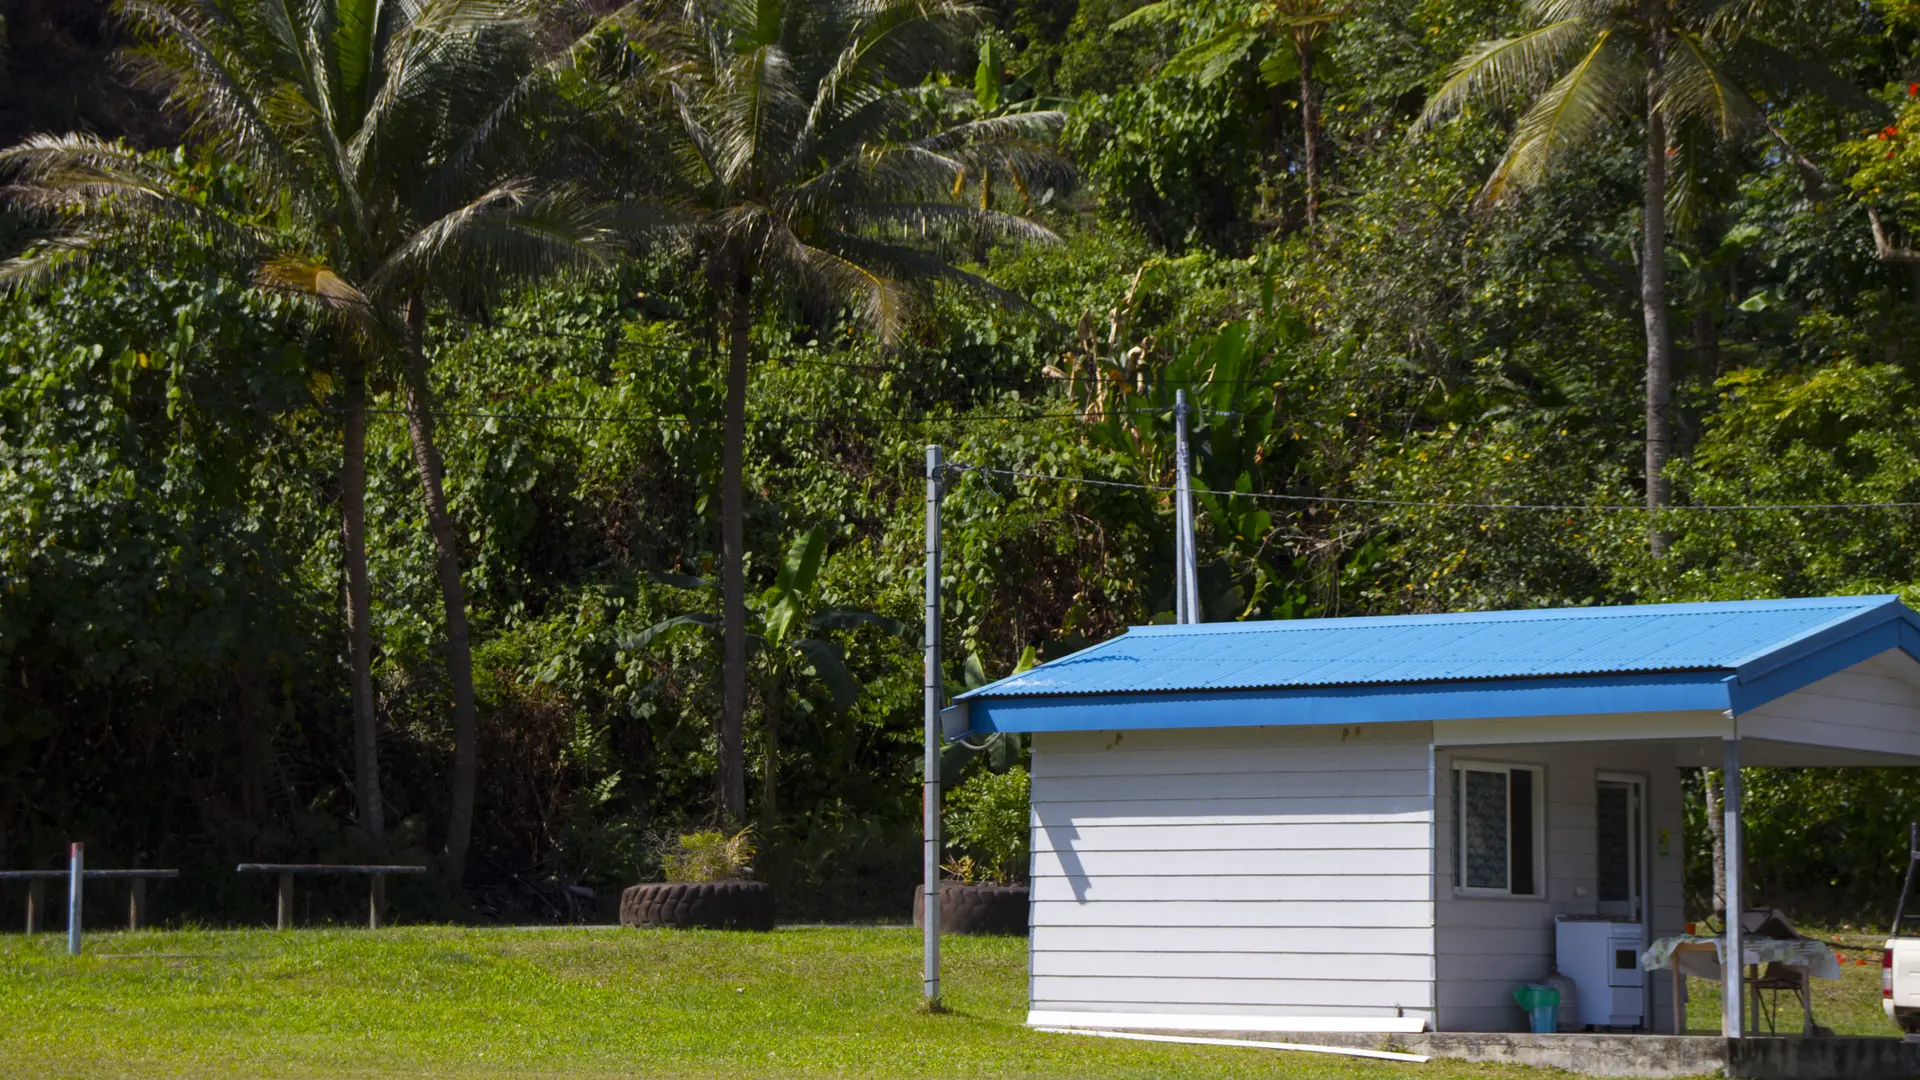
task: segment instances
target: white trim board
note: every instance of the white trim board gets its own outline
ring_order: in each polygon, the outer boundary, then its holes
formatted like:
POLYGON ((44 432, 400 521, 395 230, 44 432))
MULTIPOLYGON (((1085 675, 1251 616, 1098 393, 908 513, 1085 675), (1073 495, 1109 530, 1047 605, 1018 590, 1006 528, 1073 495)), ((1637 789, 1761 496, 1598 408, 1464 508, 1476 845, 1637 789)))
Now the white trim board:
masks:
POLYGON ((1026 1022, 1028 1027, 1110 1029, 1143 1029, 1173 1031, 1240 1031, 1392 1034, 1415 1034, 1427 1031, 1427 1020, 1418 1017, 1368 1016, 1347 1017, 1335 1016, 1210 1015, 1155 1013, 1095 1013, 1030 1010, 1026 1022))
POLYGON ((1038 1027, 1035 1031, 1046 1033, 1079 1035, 1152 1042, 1248 1048, 1317 1053, 1415 1063, 1425 1063, 1431 1060, 1430 1056, 1385 1051, 1306 1044, 1255 1041, 1085 1029, 1038 1027))

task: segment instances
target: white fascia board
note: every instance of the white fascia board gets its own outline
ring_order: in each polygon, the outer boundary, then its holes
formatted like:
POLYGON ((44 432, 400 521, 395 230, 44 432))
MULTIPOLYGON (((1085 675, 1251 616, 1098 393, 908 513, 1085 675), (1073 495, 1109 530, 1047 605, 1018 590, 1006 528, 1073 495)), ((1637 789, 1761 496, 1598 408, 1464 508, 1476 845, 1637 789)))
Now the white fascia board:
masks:
POLYGON ((1029 1027, 1108 1029, 1141 1029, 1171 1031, 1228 1031, 1407 1034, 1421 1033, 1427 1029, 1427 1021, 1420 1017, 1370 1016, 1334 1016, 1212 1015, 1160 1013, 1096 1013, 1030 1010, 1026 1022, 1029 1027))

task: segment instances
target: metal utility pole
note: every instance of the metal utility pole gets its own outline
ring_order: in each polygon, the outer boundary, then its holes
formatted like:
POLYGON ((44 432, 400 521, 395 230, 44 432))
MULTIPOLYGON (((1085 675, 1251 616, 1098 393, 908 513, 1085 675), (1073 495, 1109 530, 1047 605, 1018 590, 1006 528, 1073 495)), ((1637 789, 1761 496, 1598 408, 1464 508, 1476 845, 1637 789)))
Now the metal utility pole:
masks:
POLYGON ((941 527, 941 504, 946 470, 940 446, 927 447, 926 468, 926 541, 924 655, 923 870, 923 997, 929 1007, 939 1004, 940 956, 940 910, 941 780, 940 772, 941 742, 940 712, 943 696, 940 647, 941 527))
POLYGON ((1195 521, 1192 505, 1192 488, 1187 416, 1190 412, 1185 390, 1178 390, 1175 407, 1177 472, 1176 493, 1176 621, 1181 624, 1196 624, 1201 621, 1197 585, 1197 556, 1195 546, 1195 521))
POLYGON ((84 844, 79 842, 72 842, 70 849, 68 938, 68 954, 77 957, 81 952, 84 866, 84 844))

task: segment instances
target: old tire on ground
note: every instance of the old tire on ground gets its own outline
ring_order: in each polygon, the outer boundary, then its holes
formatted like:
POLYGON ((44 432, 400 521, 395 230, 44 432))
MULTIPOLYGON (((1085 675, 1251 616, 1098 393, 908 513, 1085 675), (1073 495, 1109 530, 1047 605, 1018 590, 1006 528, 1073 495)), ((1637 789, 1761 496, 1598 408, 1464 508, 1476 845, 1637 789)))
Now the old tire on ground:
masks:
POLYGON ((629 888, 621 895, 620 922, 625 926, 723 929, 769 931, 773 929, 775 920, 774 894, 770 886, 762 882, 726 881, 714 882, 641 884, 629 888))
MULTIPOLYGON (((940 920, 942 933, 955 934, 1002 934, 1026 936, 1029 930, 1029 889, 1023 886, 1005 886, 948 882, 942 884, 940 892, 940 920)), ((915 888, 913 904, 913 922, 916 927, 924 926, 924 886, 915 888)))

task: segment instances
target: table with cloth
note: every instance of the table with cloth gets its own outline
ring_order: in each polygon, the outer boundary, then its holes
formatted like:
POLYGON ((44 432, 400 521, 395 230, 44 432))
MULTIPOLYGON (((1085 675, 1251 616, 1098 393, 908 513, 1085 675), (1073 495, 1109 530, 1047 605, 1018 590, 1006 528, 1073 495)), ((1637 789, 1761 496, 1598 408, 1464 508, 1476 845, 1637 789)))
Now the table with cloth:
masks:
MULTIPOLYGON (((1803 1007, 1806 1035, 1815 1033, 1810 997, 1804 981, 1808 977, 1836 980, 1841 977, 1840 965, 1829 945, 1806 937, 1780 938, 1742 936, 1740 961, 1745 965, 1779 964, 1803 976, 1798 994, 1803 1007)), ((1680 979, 1687 976, 1722 981, 1725 946, 1724 938, 1682 934, 1655 939, 1640 956, 1640 967, 1649 971, 1668 969, 1673 971, 1675 1032, 1685 1031, 1680 979)))

